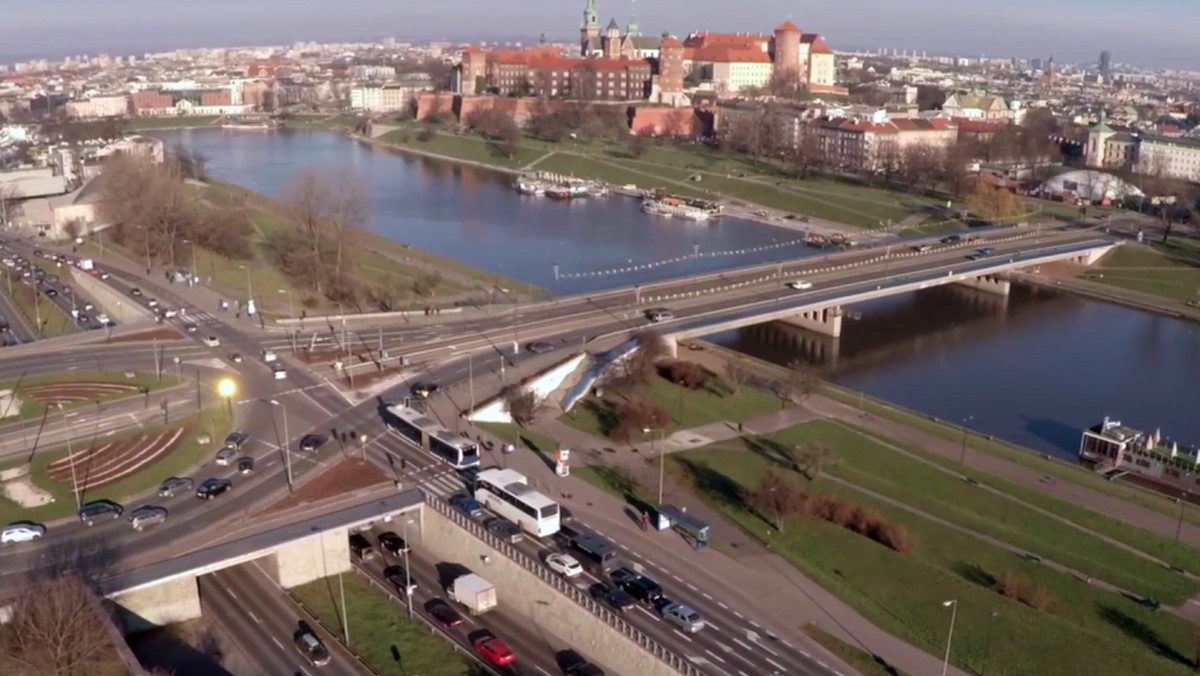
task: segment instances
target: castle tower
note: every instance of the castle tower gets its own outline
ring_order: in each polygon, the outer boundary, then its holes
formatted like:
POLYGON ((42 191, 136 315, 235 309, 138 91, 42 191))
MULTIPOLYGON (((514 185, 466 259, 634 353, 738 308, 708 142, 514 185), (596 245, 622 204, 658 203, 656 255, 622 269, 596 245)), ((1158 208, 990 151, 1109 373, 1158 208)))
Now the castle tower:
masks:
POLYGON ((596 0, 588 0, 583 15, 583 22, 581 26, 581 51, 586 57, 589 41, 596 40, 600 37, 600 26, 596 4, 596 0))
POLYGON ((631 6, 631 12, 626 31, 626 35, 631 38, 638 37, 640 34, 636 16, 635 6, 631 6))
POLYGON ((620 58, 621 48, 621 43, 620 28, 615 19, 611 19, 606 29, 604 41, 604 54, 605 58, 612 59, 620 58))
POLYGON ((683 93, 684 71, 684 46, 675 38, 668 35, 660 43, 658 64, 659 74, 659 89, 665 99, 672 99, 683 93))
POLYGON ((802 69, 800 56, 802 35, 800 29, 790 21, 786 21, 774 29, 774 39, 773 62, 776 73, 780 75, 786 74, 791 78, 798 78, 802 69))
POLYGON ((1107 142, 1117 133, 1107 123, 1106 112, 1102 108, 1099 122, 1089 129, 1086 153, 1086 166, 1100 168, 1105 166, 1105 158, 1107 142))
POLYGON ((460 67, 459 93, 466 96, 483 94, 486 87, 487 63, 487 54, 477 46, 470 45, 463 52, 460 67))

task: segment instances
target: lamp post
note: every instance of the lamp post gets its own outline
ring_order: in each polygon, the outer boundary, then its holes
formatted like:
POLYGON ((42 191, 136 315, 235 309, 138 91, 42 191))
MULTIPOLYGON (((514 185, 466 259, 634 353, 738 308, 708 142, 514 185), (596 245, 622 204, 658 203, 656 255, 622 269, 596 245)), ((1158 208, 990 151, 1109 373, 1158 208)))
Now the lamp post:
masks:
POLYGON ((665 433, 663 429, 659 428, 643 428, 643 434, 648 435, 654 432, 658 432, 659 436, 659 445, 658 449, 659 461, 658 494, 658 503, 660 506, 663 502, 665 465, 665 433))
POLYGON ((961 427, 962 429, 961 448, 960 455, 960 464, 965 464, 966 444, 968 431, 967 424, 973 420, 973 416, 968 416, 963 419, 961 427))
POLYGON ((199 280, 197 260, 196 244, 195 240, 183 239, 183 243, 189 244, 191 250, 192 264, 192 273, 193 279, 199 280))
POLYGON ((235 381, 226 377, 218 383, 218 394, 226 400, 228 413, 232 422, 233 415, 232 410, 232 398, 236 393, 237 387, 235 381))
POLYGON ((1175 536, 1175 542, 1178 543, 1180 538, 1186 502, 1184 498, 1186 497, 1186 493, 1181 493, 1181 497, 1175 500, 1179 503, 1180 508, 1175 536))
POLYGON ((289 306, 289 318, 294 318, 295 315, 294 310, 293 298, 292 293, 290 289, 279 289, 277 293, 283 294, 287 294, 289 306))
POLYGON ((238 267, 243 269, 246 271, 247 281, 247 307, 248 307, 253 298, 252 282, 251 277, 251 270, 250 266, 244 265, 239 265, 238 267))
POLYGON ((290 460, 290 434, 288 424, 287 411, 285 405, 275 399, 270 399, 268 403, 279 408, 283 411, 284 439, 282 446, 284 454, 286 477, 290 493, 293 489, 293 475, 290 460))
POLYGON ((409 549, 411 549, 408 539, 408 526, 413 523, 412 518, 406 518, 403 526, 405 547, 403 551, 405 575, 405 589, 406 603, 408 610, 408 615, 411 620, 413 614, 412 606, 413 602, 410 573, 409 556, 409 549))
POLYGON ((958 601, 955 599, 942 602, 943 607, 951 607, 952 613, 942 671, 942 676, 946 676, 948 669, 948 662, 950 655, 953 634, 956 618, 957 605, 958 601))
MULTIPOLYGON (((73 493, 77 507, 77 512, 81 511, 81 499, 76 474, 71 439, 71 431, 68 426, 67 433, 67 440, 68 456, 72 483, 73 493)), ((64 407, 62 402, 58 402, 57 406, 62 416, 64 426, 68 425, 64 407)))
POLYGON ((986 642, 985 654, 985 658, 982 670, 981 671, 981 676, 985 676, 990 658, 991 643, 995 620, 998 614, 998 611, 991 611, 986 642))

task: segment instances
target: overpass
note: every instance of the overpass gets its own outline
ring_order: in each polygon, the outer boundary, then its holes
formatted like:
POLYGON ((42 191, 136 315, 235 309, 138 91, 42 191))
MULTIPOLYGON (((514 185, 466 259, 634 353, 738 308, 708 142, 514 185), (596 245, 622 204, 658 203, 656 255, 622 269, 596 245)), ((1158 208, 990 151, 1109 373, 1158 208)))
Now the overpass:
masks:
POLYGON ((112 576, 100 582, 100 592, 116 606, 126 633, 133 633, 159 626, 202 617, 197 580, 199 576, 259 559, 280 587, 288 589, 332 575, 352 571, 348 541, 350 531, 410 512, 420 514, 425 501, 424 492, 414 489, 390 497, 356 505, 303 521, 216 546, 206 548, 112 576))
MULTIPOLYGON (((877 260, 869 262, 879 273, 860 276, 844 282, 822 283, 821 276, 844 269, 842 265, 808 271, 815 286, 811 290, 796 292, 785 289, 747 301, 742 300, 678 320, 663 323, 660 332, 669 343, 770 321, 781 321, 836 338, 842 332, 843 306, 947 284, 963 284, 983 291, 1007 295, 1011 286, 1006 275, 1009 271, 1062 261, 1089 265, 1118 245, 1109 239, 1096 238, 1078 242, 1033 247, 1019 247, 974 260, 960 258, 918 268, 889 269, 885 262, 881 269, 877 260)), ((661 299, 652 297, 644 300, 654 302, 661 299)), ((736 286, 751 284, 745 281, 736 286)))

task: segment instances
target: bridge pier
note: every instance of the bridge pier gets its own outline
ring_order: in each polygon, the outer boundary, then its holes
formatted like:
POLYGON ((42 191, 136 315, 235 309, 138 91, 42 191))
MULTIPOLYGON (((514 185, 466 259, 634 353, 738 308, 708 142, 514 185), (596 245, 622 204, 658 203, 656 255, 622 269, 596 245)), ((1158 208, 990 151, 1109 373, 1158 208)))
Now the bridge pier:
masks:
POLYGON ((1009 296, 1011 289, 1011 284, 1007 276, 999 275, 983 275, 983 276, 967 279, 955 283, 978 290, 1003 296, 1009 296))
POLYGON ((842 328, 843 314, 840 306, 836 306, 803 312, 799 314, 781 318, 777 321, 789 324, 818 333, 836 338, 840 336, 842 328))
POLYGON ((352 568, 348 541, 349 530, 342 528, 320 532, 304 538, 295 540, 279 547, 276 552, 260 560, 263 567, 281 587, 288 589, 336 574, 352 572, 352 568))
POLYGON ((188 575, 113 596, 111 600, 115 607, 124 632, 128 635, 179 622, 201 618, 202 613, 196 576, 188 575))

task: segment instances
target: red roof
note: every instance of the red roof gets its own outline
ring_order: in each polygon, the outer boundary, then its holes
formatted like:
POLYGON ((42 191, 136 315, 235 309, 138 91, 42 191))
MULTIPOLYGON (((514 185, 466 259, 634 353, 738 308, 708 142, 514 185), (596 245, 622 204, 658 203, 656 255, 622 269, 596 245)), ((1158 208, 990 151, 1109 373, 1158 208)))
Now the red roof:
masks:
POLYGON ((801 37, 801 42, 809 44, 809 54, 832 54, 832 50, 828 46, 820 34, 806 34, 801 37))
POLYGON ((741 48, 719 45, 713 45, 696 49, 693 60, 727 63, 770 63, 771 57, 760 49, 750 48, 741 48))
POLYGON ((681 48, 684 46, 673 36, 668 36, 660 42, 660 49, 673 48, 681 48))
POLYGON ((800 29, 793 23, 789 20, 784 22, 774 29, 774 33, 801 33, 800 29))
POLYGON ((960 132, 980 134, 995 133, 1008 126, 1007 122, 976 120, 964 117, 953 117, 952 122, 957 127, 960 132))
POLYGON ((721 46, 753 49, 769 43, 771 36, 763 35, 745 34, 705 33, 694 33, 688 36, 683 43, 685 47, 698 47, 721 46))

